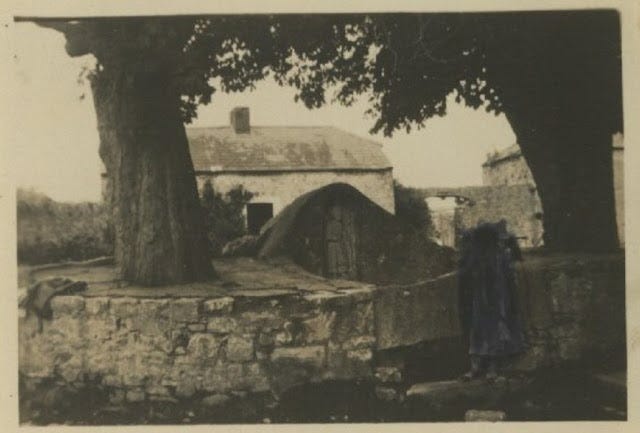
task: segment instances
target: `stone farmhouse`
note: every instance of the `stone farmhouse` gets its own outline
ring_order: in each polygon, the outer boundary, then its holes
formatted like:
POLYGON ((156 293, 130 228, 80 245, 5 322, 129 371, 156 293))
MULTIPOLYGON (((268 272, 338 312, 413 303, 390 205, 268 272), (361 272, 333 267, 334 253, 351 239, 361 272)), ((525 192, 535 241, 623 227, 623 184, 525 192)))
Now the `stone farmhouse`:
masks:
POLYGON ((186 128, 199 191, 208 180, 216 192, 223 194, 240 185, 254 195, 245 210, 247 229, 250 234, 257 234, 264 223, 301 195, 326 185, 338 182, 349 184, 387 211, 394 213, 394 201, 392 167, 378 143, 329 126, 254 126, 250 124, 250 113, 248 107, 237 107, 230 112, 230 126, 195 128, 186 128))
MULTIPOLYGON (((186 131, 198 187, 200 194, 206 182, 210 182, 217 193, 224 194, 239 186, 253 194, 251 202, 243 209, 248 233, 257 234, 264 223, 274 216, 300 196, 308 192, 333 183, 345 183, 351 185, 376 204, 391 213, 395 212, 392 165, 382 151, 381 144, 330 126, 254 126, 250 124, 250 112, 248 107, 237 107, 230 112, 230 125, 217 127, 187 127, 186 131)), ((103 172, 103 198, 107 187, 107 175, 103 172)))

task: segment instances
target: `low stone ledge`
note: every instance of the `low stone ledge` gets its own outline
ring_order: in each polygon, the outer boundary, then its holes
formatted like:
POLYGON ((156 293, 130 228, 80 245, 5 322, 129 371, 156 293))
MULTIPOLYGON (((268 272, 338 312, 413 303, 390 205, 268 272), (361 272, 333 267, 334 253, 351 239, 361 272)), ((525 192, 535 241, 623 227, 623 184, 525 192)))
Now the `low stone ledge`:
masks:
POLYGON ((470 404, 476 402, 480 402, 487 403, 500 400, 510 393, 515 393, 530 384, 530 380, 525 378, 506 378, 502 377, 492 383, 483 379, 479 379, 466 382, 456 380, 450 381, 429 382, 416 384, 410 387, 406 392, 407 399, 414 400, 419 400, 421 404, 440 406, 444 406, 455 401, 464 401, 470 404))

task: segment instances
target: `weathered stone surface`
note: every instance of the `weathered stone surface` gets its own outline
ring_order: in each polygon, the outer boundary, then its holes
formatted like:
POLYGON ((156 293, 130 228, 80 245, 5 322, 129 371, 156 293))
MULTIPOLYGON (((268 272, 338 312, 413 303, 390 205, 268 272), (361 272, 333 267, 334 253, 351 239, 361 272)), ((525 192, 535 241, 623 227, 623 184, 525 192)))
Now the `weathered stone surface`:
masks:
POLYGON ((371 361, 372 357, 373 357, 373 353, 372 349, 368 348, 363 348, 365 349, 360 349, 350 350, 346 352, 348 360, 350 359, 362 362, 366 362, 371 361))
POLYGON ((306 342, 311 344, 321 342, 326 342, 331 336, 336 319, 336 315, 335 311, 321 311, 315 316, 303 322, 304 330, 304 338, 306 342))
POLYGON ((342 345, 343 348, 348 350, 363 349, 370 349, 375 346, 376 340, 373 335, 361 335, 352 337, 345 341, 342 345))
POLYGON ((199 309, 203 299, 197 298, 181 298, 170 301, 170 320, 173 322, 196 322, 199 318, 199 309))
POLYGON ((238 320, 247 332, 260 329, 265 330, 272 330, 280 328, 284 325, 285 319, 278 314, 277 312, 268 310, 264 310, 260 311, 246 311, 241 314, 238 320))
POLYGON ((374 390, 376 397, 381 400, 390 402, 393 401, 399 401, 403 399, 403 395, 394 388, 385 386, 376 386, 374 390))
POLYGON ((145 400, 145 395, 144 390, 140 389, 130 389, 126 391, 126 400, 129 402, 141 402, 145 400))
POLYGON ((310 292, 303 295, 303 299, 306 301, 316 305, 321 305, 337 298, 347 298, 346 294, 334 291, 320 290, 317 290, 310 292))
POLYGON ((395 367, 377 367, 375 370, 375 374, 376 380, 382 383, 400 383, 402 380, 402 374, 400 369, 395 367))
POLYGON ((169 397, 170 395, 169 389, 167 387, 160 384, 151 384, 146 387, 146 392, 151 398, 151 396, 156 397, 169 397))
POLYGON ((117 405, 122 404, 125 400, 126 393, 125 390, 116 388, 112 390, 109 394, 109 402, 112 404, 117 405))
POLYGON ((207 326, 207 331, 214 333, 229 333, 234 331, 238 329, 238 322, 233 318, 224 316, 226 317, 212 317, 208 319, 207 326))
POLYGON ((370 335, 374 333, 374 316, 373 303, 369 302, 355 304, 342 306, 337 311, 335 327, 332 336, 332 340, 339 342, 343 342, 355 335, 370 335))
POLYGON ((452 337, 461 335, 457 305, 457 278, 455 274, 451 274, 419 284, 405 287, 390 288, 378 291, 375 301, 375 313, 377 320, 376 338, 379 350, 405 345, 409 346, 420 342, 452 337))
POLYGON ((194 324, 189 324, 187 327, 189 331, 194 332, 202 332, 206 331, 206 325, 202 323, 196 323, 194 324))
POLYGON ((139 315, 139 307, 138 309, 139 300, 135 298, 127 297, 119 297, 117 298, 112 298, 110 301, 110 307, 112 315, 118 318, 123 319, 139 315))
POLYGON ((222 297, 218 298, 209 299, 205 300, 203 305, 205 314, 212 314, 216 313, 223 314, 227 314, 233 311, 234 298, 230 297, 222 297))
POLYGON ((318 368, 322 367, 325 362, 325 346, 306 346, 304 347, 279 347, 274 350, 271 356, 271 360, 275 362, 285 360, 293 361, 304 364, 308 364, 318 368))
POLYGON ((253 359, 254 355, 253 335, 232 335, 228 338, 227 345, 227 359, 234 362, 245 362, 253 359))
POLYGON ((66 316, 72 316, 77 317, 85 310, 85 302, 84 297, 80 296, 64 295, 62 296, 56 296, 51 299, 50 303, 54 318, 66 316))
POLYGON ((262 392, 270 390, 270 384, 267 376, 267 372, 263 368, 260 363, 256 362, 251 363, 244 364, 244 372, 245 380, 249 389, 253 392, 262 392))
POLYGON ((247 383, 245 379, 244 372, 244 368, 242 364, 236 363, 229 363, 224 366, 225 378, 225 386, 230 389, 247 388, 247 383))
POLYGON ((340 289, 339 292, 344 294, 354 299, 355 302, 371 301, 374 297, 376 290, 375 286, 360 286, 362 287, 344 289, 340 289))
POLYGON ((478 410, 473 409, 466 411, 465 416, 465 421, 470 422, 493 422, 504 421, 507 419, 505 411, 478 410))
POLYGON ((176 381, 175 396, 182 398, 189 398, 193 396, 202 384, 195 375, 189 374, 182 374, 176 381))
POLYGON ((524 388, 529 382, 529 380, 514 378, 508 380, 504 379, 493 383, 479 379, 468 382, 454 381, 449 381, 429 382, 416 384, 409 388, 406 393, 407 398, 418 399, 425 404, 438 405, 442 406, 452 402, 479 403, 486 404, 497 401, 505 397, 508 393, 516 392, 524 388))
POLYGON ((186 351, 187 355, 191 358, 204 361, 205 360, 217 357, 220 346, 223 340, 220 338, 208 333, 194 333, 190 339, 186 351))
POLYGON ((85 309, 88 315, 92 316, 103 315, 108 313, 110 308, 110 299, 105 297, 90 297, 85 299, 85 309))
POLYGON ((211 408, 221 406, 227 403, 231 399, 227 395, 221 394, 213 394, 205 397, 200 401, 203 406, 211 408))

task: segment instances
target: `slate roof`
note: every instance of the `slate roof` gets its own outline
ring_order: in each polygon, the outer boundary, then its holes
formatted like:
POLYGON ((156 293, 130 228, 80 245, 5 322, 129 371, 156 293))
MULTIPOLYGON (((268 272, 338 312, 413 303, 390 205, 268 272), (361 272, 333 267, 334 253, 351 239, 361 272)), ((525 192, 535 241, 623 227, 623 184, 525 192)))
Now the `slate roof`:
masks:
POLYGON ((383 152, 380 144, 335 128, 322 126, 304 127, 252 126, 249 134, 236 134, 231 127, 186 128, 191 155, 196 172, 249 172, 272 171, 313 171, 336 170, 374 170, 391 169, 391 164, 383 152))

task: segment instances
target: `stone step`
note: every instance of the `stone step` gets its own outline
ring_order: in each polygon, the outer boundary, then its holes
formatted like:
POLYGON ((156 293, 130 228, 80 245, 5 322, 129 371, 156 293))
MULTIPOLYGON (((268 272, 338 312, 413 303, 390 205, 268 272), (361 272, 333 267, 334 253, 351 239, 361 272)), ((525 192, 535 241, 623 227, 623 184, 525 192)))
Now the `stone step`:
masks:
POLYGON ((470 404, 476 402, 482 402, 486 404, 500 400, 509 394, 518 391, 522 389, 530 383, 530 379, 522 378, 507 378, 501 377, 494 382, 489 382, 484 379, 478 379, 466 382, 456 380, 429 382, 415 384, 406 391, 406 396, 407 400, 419 401, 422 404, 437 406, 444 406, 456 402, 465 402, 470 404))

